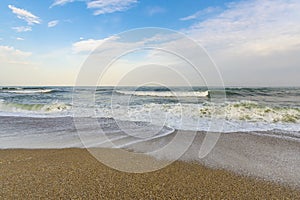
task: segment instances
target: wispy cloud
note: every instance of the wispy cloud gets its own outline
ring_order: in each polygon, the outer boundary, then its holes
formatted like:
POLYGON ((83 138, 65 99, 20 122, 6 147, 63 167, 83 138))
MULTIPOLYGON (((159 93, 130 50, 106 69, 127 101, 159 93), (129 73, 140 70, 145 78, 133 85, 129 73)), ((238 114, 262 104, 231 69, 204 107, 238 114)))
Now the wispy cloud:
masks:
POLYGON ((55 0, 51 6, 49 7, 60 6, 77 1, 82 1, 86 2, 87 6, 88 9, 92 9, 95 10, 94 13, 94 15, 98 15, 110 13, 125 11, 129 9, 135 4, 139 1, 137 0, 55 0))
POLYGON ((24 39, 25 38, 17 37, 16 40, 23 41, 24 39))
POLYGON ((167 11, 163 8, 158 6, 151 6, 153 7, 148 7, 147 10, 147 14, 150 16, 152 16, 156 14, 164 13, 167 11))
POLYGON ((83 40, 83 38, 80 39, 80 41, 73 43, 72 48, 73 52, 76 53, 87 53, 93 51, 95 49, 105 41, 109 39, 113 40, 117 38, 114 36, 106 38, 97 40, 95 39, 91 39, 83 40))
POLYGON ((72 49, 74 53, 86 52, 90 52, 100 45, 101 44, 103 43, 104 39, 100 40, 90 39, 86 40, 82 40, 78 42, 76 42, 72 45, 72 49))
POLYGON ((32 31, 32 28, 29 26, 21 26, 17 27, 13 27, 11 28, 17 32, 25 32, 32 31))
POLYGON ((202 16, 203 16, 213 13, 217 12, 221 10, 219 7, 209 7, 203 10, 201 10, 191 15, 181 18, 179 19, 182 21, 184 21, 196 19, 202 16))
POLYGON ((49 7, 51 8, 55 6, 61 6, 66 4, 69 3, 73 2, 75 0, 55 0, 51 6, 49 7))
POLYGON ((223 11, 206 19, 195 20, 194 24, 187 29, 182 31, 205 47, 208 51, 221 70, 222 76, 226 84, 231 85, 251 85, 255 86, 260 85, 271 86, 269 85, 300 85, 299 78, 294 74, 299 74, 300 31, 300 1, 296 0, 268 0, 264 1, 256 0, 247 0, 228 4, 223 11))
POLYGON ((20 19, 24 20, 30 25, 36 24, 40 24, 41 23, 41 19, 30 12, 24 9, 18 8, 12 5, 8 5, 8 9, 9 7, 13 13, 17 15, 16 16, 20 19))
POLYGON ((87 3, 87 7, 91 9, 95 9, 94 14, 95 15, 99 15, 108 13, 112 13, 116 12, 125 11, 132 7, 133 5, 137 3, 137 0, 92 0, 87 3))
POLYGON ((49 28, 54 27, 59 23, 59 20, 54 20, 49 22, 48 21, 48 26, 49 28))
POLYGON ((224 11, 219 14, 204 21, 197 22, 185 31, 191 36, 202 43, 206 47, 212 49, 226 49, 226 51, 232 50, 237 53, 253 52, 267 54, 271 52, 284 50, 295 47, 300 44, 300 2, 296 0, 285 1, 281 0, 267 1, 249 1, 251 0, 234 3, 230 3, 224 11))

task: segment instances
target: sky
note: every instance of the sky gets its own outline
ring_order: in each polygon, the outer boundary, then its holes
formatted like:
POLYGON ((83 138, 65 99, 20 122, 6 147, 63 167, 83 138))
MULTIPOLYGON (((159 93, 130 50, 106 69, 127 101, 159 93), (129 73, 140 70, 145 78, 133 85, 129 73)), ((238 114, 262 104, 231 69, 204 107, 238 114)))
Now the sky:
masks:
MULTIPOLYGON (((25 0, 2 0, 0 6, 0 85, 74 85, 83 66, 90 53, 106 41, 114 48, 113 55, 120 47, 133 48, 140 47, 136 41, 129 41, 115 40, 119 34, 134 29, 140 29, 146 27, 156 27, 181 33, 203 47, 219 71, 223 82, 227 86, 300 86, 300 0, 242 0, 238 1, 226 0, 213 0, 209 1, 199 0, 174 1, 168 0, 45 0, 41 1, 25 0)), ((115 62, 104 79, 104 85, 116 85, 123 76, 138 66, 145 66, 155 63, 161 67, 153 67, 152 76, 170 80, 168 84, 181 85, 180 81, 176 82, 176 75, 165 75, 168 70, 163 69, 163 65, 175 68, 195 85, 209 82, 213 85, 220 82, 213 82, 216 78, 204 72, 204 82, 194 80, 192 69, 177 58, 160 52, 146 52, 140 51, 126 56, 115 62)), ((160 42, 160 47, 178 49, 187 57, 192 60, 198 56, 185 42, 184 38, 177 39, 160 42)), ((138 70, 130 76, 130 85, 138 84, 146 77, 142 70, 138 70)), ((158 39, 157 35, 152 35, 145 38, 139 37, 143 42, 158 39)), ((209 64, 203 62, 205 66, 209 64)))

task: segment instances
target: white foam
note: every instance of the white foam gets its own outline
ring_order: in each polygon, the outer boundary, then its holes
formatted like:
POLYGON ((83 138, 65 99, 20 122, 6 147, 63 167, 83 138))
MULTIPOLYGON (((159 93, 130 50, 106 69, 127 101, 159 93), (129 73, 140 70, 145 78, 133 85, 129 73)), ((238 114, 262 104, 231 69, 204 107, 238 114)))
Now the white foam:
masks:
POLYGON ((215 120, 224 121, 225 123, 223 129, 224 132, 246 131, 264 131, 276 129, 290 131, 300 131, 300 109, 296 108, 273 108, 265 106, 261 106, 252 102, 231 102, 233 103, 215 104, 211 104, 207 103, 202 105, 192 104, 182 104, 178 103, 174 104, 163 104, 151 103, 142 105, 128 106, 115 106, 115 109, 111 110, 111 108, 105 107, 99 107, 96 111, 98 117, 110 117, 122 120, 141 121, 150 122, 158 125, 164 123, 169 126, 177 129, 188 130, 195 130, 208 131, 213 118, 215 120))
POLYGON ((50 89, 46 89, 32 90, 26 90, 28 89, 24 90, 19 89, 17 90, 11 90, 5 91, 9 93, 25 94, 29 94, 42 93, 50 93, 54 90, 50 89))
POLYGON ((202 91, 204 92, 197 91, 193 92, 193 91, 188 92, 170 91, 127 91, 117 90, 116 92, 120 94, 129 95, 142 96, 146 96, 163 97, 206 97, 210 94, 209 93, 208 91, 202 91))

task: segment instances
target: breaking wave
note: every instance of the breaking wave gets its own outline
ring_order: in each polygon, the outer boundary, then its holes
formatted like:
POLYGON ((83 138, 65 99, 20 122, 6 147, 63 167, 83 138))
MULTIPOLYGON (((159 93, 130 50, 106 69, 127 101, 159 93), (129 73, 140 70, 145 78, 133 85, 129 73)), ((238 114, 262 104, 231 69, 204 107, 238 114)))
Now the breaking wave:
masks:
POLYGON ((44 90, 10 90, 7 92, 11 93, 24 94, 28 94, 43 93, 49 93, 54 92, 54 90, 48 89, 44 90))
POLYGON ((208 104, 203 106, 199 108, 199 113, 200 117, 209 117, 213 114, 220 117, 225 114, 226 119, 233 120, 237 120, 255 122, 262 122, 275 123, 279 122, 288 123, 300 123, 300 108, 294 107, 273 107, 260 104, 255 102, 249 101, 242 101, 240 102, 233 102, 220 105, 213 106, 208 104))
POLYGON ((48 113, 59 112, 67 110, 71 108, 71 106, 67 104, 61 103, 42 104, 27 104, 15 103, 0 101, 0 111, 7 112, 29 112, 48 113))
POLYGON ((180 119, 183 117, 191 120, 216 118, 225 119, 228 121, 259 122, 276 123, 294 123, 292 124, 300 123, 300 108, 294 107, 272 107, 249 101, 241 101, 239 102, 229 102, 220 104, 210 103, 209 102, 201 104, 182 104, 178 103, 170 104, 171 103, 165 104, 151 103, 129 107, 125 106, 121 106, 114 110, 114 116, 111 112, 110 108, 99 108, 97 111, 101 116, 118 117, 124 116, 124 120, 130 118, 133 120, 147 121, 150 114, 154 117, 160 118, 160 116, 168 116, 173 119, 180 119))
POLYGON ((144 96, 163 97, 207 97, 209 96, 209 92, 207 91, 189 91, 185 92, 181 91, 160 91, 127 91, 117 90, 116 93, 125 95, 144 96))

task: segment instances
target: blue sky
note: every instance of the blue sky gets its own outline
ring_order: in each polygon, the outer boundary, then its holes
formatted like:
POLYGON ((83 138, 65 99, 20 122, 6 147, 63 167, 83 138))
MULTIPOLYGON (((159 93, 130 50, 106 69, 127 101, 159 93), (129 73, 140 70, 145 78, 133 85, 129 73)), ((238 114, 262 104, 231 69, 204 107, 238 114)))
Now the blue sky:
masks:
POLYGON ((300 2, 296 0, 252 1, 228 1, 214 0, 210 1, 194 0, 181 1, 135 0, 50 0, 37 1, 22 0, 3 0, 0 6, 0 62, 1 66, 0 85, 73 85, 81 65, 87 57, 89 52, 105 39, 115 34, 135 28, 150 27, 160 27, 182 32, 204 46, 220 69, 226 85, 284 85, 300 85, 298 78, 300 65, 298 56, 300 47, 300 2), (239 74, 241 78, 237 78, 234 74, 239 74))
POLYGON ((88 9, 86 1, 76 1, 59 5, 52 6, 55 1, 34 1, 30 0, 14 1, 10 1, 4 0, 0 7, 0 12, 2 16, 0 20, 2 44, 9 45, 14 45, 19 48, 26 48, 33 52, 46 52, 58 48, 62 48, 75 42, 82 38, 86 39, 91 38, 104 38, 130 29, 144 27, 162 27, 177 30, 190 26, 193 22, 189 20, 185 21, 179 19, 188 16, 208 7, 223 6, 226 1, 179 1, 175 3, 172 1, 138 1, 134 1, 122 11, 118 11, 111 13, 107 13, 95 15, 96 9, 88 9), (12 5, 17 8, 24 9, 32 13, 40 19, 40 24, 29 25, 25 20, 18 19, 14 13, 7 6, 12 5), (22 32, 17 32, 11 27, 31 27, 32 31, 22 32), (59 21, 55 27, 49 28, 48 23, 57 20, 59 21), (15 41, 16 38, 24 38, 23 42, 15 41))

